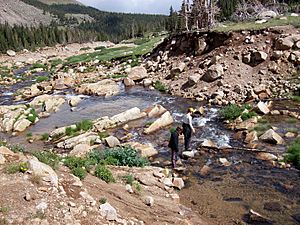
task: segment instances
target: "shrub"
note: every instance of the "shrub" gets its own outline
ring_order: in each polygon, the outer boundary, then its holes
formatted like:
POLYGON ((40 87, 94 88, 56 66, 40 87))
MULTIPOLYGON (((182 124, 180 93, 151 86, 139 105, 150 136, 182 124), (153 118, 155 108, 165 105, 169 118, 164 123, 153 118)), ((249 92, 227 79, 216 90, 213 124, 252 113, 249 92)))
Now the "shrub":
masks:
POLYGON ((47 70, 47 65, 46 65, 39 63, 35 63, 34 65, 33 63, 30 69, 31 70, 38 68, 44 68, 42 69, 47 70))
POLYGON ((19 145, 9 145, 8 148, 15 153, 20 152, 25 152, 25 148, 23 146, 19 145))
POLYGON ((43 135, 42 133, 41 140, 44 141, 48 141, 50 135, 48 133, 44 133, 43 135))
POLYGON ((219 113, 220 115, 223 119, 232 121, 236 119, 241 116, 242 120, 246 120, 253 117, 257 115, 256 113, 251 111, 249 112, 244 112, 247 108, 247 110, 251 110, 251 106, 249 105, 237 106, 239 105, 234 104, 230 104, 221 109, 219 113))
POLYGON ((96 51, 101 50, 107 48, 104 46, 97 46, 99 47, 95 47, 94 50, 96 51))
POLYGON ((50 152, 40 151, 38 152, 34 152, 33 155, 41 162, 46 164, 50 166, 55 170, 58 169, 59 164, 60 160, 60 158, 57 154, 50 152))
POLYGON ((91 167, 96 164, 97 164, 97 161, 94 160, 89 158, 81 158, 73 156, 68 156, 63 159, 63 164, 72 170, 76 168, 85 168, 85 170, 90 171, 91 167))
POLYGON ((167 89, 165 85, 160 82, 162 81, 156 81, 154 85, 154 88, 159 91, 164 93, 168 90, 167 89))
POLYGON ((297 138, 289 147, 286 155, 285 155, 284 159, 286 162, 290 162, 294 164, 299 170, 300 168, 300 138, 297 138))
POLYGON ((18 172, 19 172, 19 167, 20 169, 19 164, 12 164, 8 165, 5 169, 6 173, 10 174, 14 174, 18 172))
POLYGON ((102 165, 97 165, 96 169, 95 170, 95 176, 96 176, 102 180, 108 183, 113 182, 115 182, 115 179, 112 174, 110 170, 104 166, 102 165))
POLYGON ((68 127, 67 127, 65 131, 65 135, 70 136, 71 136, 75 135, 79 133, 77 129, 78 128, 68 127))
POLYGON ((135 181, 132 182, 132 186, 136 191, 136 192, 140 194, 142 192, 142 188, 139 182, 135 180, 135 181))
POLYGON ((19 171, 23 173, 25 173, 29 168, 29 166, 27 162, 21 162, 19 165, 19 171))
POLYGON ((128 184, 132 185, 135 180, 133 175, 131 174, 127 174, 122 178, 125 180, 126 184, 128 184))
POLYGON ((296 102, 299 103, 300 103, 300 96, 292 96, 291 99, 296 102))
POLYGON ((101 204, 105 204, 107 201, 108 200, 104 197, 103 197, 99 199, 99 203, 101 204))
POLYGON ((31 107, 30 112, 29 114, 28 114, 26 119, 33 123, 35 122, 37 117, 38 117, 38 115, 33 107, 32 109, 31 107))
POLYGON ((141 157, 135 149, 130 146, 125 146, 121 147, 118 147, 110 149, 106 149, 101 151, 93 151, 89 156, 90 158, 95 160, 98 162, 102 161, 103 163, 103 160, 109 165, 125 166, 134 167, 143 167, 147 165, 149 165, 149 161, 145 158, 141 157), (109 163, 113 162, 113 164, 109 163))
POLYGON ((101 140, 106 138, 109 137, 109 134, 105 131, 103 132, 98 133, 98 135, 101 140))
POLYGON ((87 173, 87 172, 84 168, 80 167, 75 167, 77 168, 72 169, 72 174, 80 178, 80 180, 82 180, 86 177, 87 173))
POLYGON ((36 77, 36 82, 40 83, 41 82, 46 81, 50 78, 47 76, 40 76, 36 77))
POLYGON ((78 131, 79 130, 87 131, 93 128, 93 122, 90 120, 83 120, 83 121, 76 123, 76 127, 78 131))
POLYGON ((26 138, 27 137, 29 138, 33 136, 31 132, 29 132, 26 134, 26 138))

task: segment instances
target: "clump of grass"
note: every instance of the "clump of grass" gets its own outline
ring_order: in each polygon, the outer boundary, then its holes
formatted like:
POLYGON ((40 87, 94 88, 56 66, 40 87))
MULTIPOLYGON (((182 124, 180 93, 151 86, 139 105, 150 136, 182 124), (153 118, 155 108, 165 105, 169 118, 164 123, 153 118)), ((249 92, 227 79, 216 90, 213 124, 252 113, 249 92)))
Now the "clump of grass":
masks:
POLYGON ((29 114, 28 114, 26 119, 30 121, 32 123, 33 123, 37 120, 35 119, 38 118, 38 115, 33 107, 32 109, 31 107, 29 114))
POLYGON ((161 84, 161 80, 160 82, 159 80, 154 83, 154 88, 159 91, 163 93, 166 93, 167 91, 167 90, 166 86, 162 83, 161 84))
POLYGON ((8 165, 5 170, 6 170, 6 173, 10 174, 14 174, 20 172, 25 173, 29 168, 29 166, 27 162, 22 162, 20 163, 16 163, 8 165))
POLYGON ((35 63, 34 65, 33 63, 30 69, 31 70, 39 68, 44 68, 42 69, 46 70, 48 69, 47 65, 46 65, 39 63, 35 63))
POLYGON ((42 134, 41 139, 43 141, 48 141, 49 140, 49 136, 51 136, 47 133, 43 133, 45 134, 42 134))
POLYGON ((104 46, 97 46, 99 47, 95 47, 94 50, 97 51, 107 48, 104 46))
POLYGON ((92 49, 89 47, 84 47, 79 49, 81 50, 79 51, 84 51, 92 49))
POLYGON ((57 170, 59 166, 59 164, 61 157, 56 154, 52 152, 40 151, 38 152, 34 152, 33 154, 39 161, 48 165, 54 169, 55 170, 57 170))
POLYGON ((140 194, 142 192, 142 188, 139 182, 135 180, 135 181, 132 182, 132 186, 136 191, 136 192, 140 194))
POLYGON ((80 167, 75 167, 77 168, 72 169, 72 174, 76 176, 82 180, 86 177, 87 173, 87 172, 84 168, 80 167))
POLYGON ((112 165, 122 166, 137 167, 143 167, 149 165, 149 161, 147 159, 140 156, 136 149, 135 149, 130 146, 121 146, 123 147, 118 147, 110 149, 107 149, 99 151, 96 150, 90 153, 89 157, 99 163, 105 161, 105 164, 109 165, 112 161, 113 163, 112 165))
POLYGON ((125 179, 126 184, 128 184, 132 185, 135 180, 134 176, 131 174, 127 174, 123 176, 124 181, 125 179))
POLYGON ((220 115, 223 119, 232 121, 236 119, 241 116, 243 120, 249 119, 250 118, 257 115, 256 114, 256 113, 251 111, 247 111, 245 112, 246 109, 249 110, 251 109, 251 106, 247 105, 239 106, 235 104, 230 104, 221 109, 219 113, 220 115))
POLYGON ((65 131, 65 135, 69 136, 73 136, 77 135, 82 131, 87 131, 93 128, 93 122, 89 120, 84 120, 79 122, 77 122, 75 127, 73 126, 67 127, 65 131))
POLYGON ((100 205, 101 204, 105 204, 107 201, 108 200, 104 197, 101 197, 99 200, 100 205))
POLYGON ((287 154, 285 155, 284 159, 286 162, 293 163, 299 170, 300 168, 300 138, 297 138, 288 148, 287 154))
POLYGON ((125 78, 129 75, 125 74, 115 74, 111 76, 110 77, 114 79, 122 78, 125 78))
POLYGON ((136 45, 141 45, 146 43, 150 41, 150 39, 148 38, 138 38, 140 39, 136 39, 132 42, 136 45))
POLYGON ((49 80, 49 77, 47 76, 39 76, 37 77, 36 78, 36 82, 38 83, 49 80))
POLYGON ((112 172, 106 167, 102 165, 97 165, 96 169, 95 170, 95 176, 96 176, 107 183, 114 182, 115 182, 115 178, 113 176, 112 172))
POLYGON ((79 131, 76 126, 75 128, 73 127, 67 127, 65 131, 65 135, 70 136, 74 136, 80 133, 79 132, 79 131))
POLYGON ((298 129, 295 127, 289 127, 291 128, 287 128, 286 131, 289 132, 294 133, 298 133, 298 129))
POLYGON ((25 152, 25 150, 24 146, 18 145, 8 145, 7 147, 12 151, 15 153, 21 152, 25 152))
POLYGON ((51 67, 56 67, 58 65, 63 63, 63 60, 58 58, 59 59, 55 59, 51 60, 50 59, 51 67))
POLYGON ((292 96, 291 99, 295 102, 300 103, 300 96, 292 96))
POLYGON ((9 211, 9 207, 5 206, 0 206, 0 213, 8 213, 9 211))
POLYGON ((98 135, 101 140, 105 139, 105 138, 109 137, 109 136, 108 132, 104 131, 105 132, 99 132, 98 135))
POLYGON ((287 123, 292 124, 299 122, 298 121, 298 119, 294 118, 288 118, 286 121, 287 123))

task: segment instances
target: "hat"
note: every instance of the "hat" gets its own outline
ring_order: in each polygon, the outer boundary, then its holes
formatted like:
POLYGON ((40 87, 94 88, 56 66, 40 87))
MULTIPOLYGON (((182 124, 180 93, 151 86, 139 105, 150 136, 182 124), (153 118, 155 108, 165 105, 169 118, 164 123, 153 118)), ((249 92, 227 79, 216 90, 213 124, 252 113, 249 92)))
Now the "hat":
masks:
POLYGON ((189 109, 188 107, 188 112, 190 112, 194 113, 196 110, 194 108, 190 107, 189 109))

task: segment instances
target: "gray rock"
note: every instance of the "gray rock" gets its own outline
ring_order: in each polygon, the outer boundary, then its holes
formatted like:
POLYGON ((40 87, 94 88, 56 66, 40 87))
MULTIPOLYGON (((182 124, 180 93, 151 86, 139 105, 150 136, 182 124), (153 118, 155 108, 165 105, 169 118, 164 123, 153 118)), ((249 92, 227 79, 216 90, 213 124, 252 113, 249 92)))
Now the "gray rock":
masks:
POLYGON ((48 204, 46 202, 42 202, 36 206, 36 209, 39 211, 43 212, 48 208, 48 204))
POLYGON ((183 187, 184 188, 185 185, 183 179, 181 178, 174 178, 173 181, 173 187, 175 187, 179 189, 180 191, 183 187))
POLYGON ((145 198, 145 204, 148 206, 152 207, 154 205, 154 201, 153 197, 149 196, 148 196, 146 197, 145 198))
POLYGON ((139 66, 132 68, 128 75, 128 78, 134 81, 142 80, 143 79, 147 77, 148 76, 147 71, 144 67, 140 66, 139 66))
POLYGON ((196 74, 189 76, 188 81, 189 85, 193 86, 193 85, 197 84, 201 77, 201 75, 199 74, 196 74))
POLYGON ((20 120, 19 120, 16 122, 15 123, 13 129, 14 131, 18 132, 22 132, 26 130, 31 124, 32 123, 28 120, 24 118, 20 120))
POLYGON ((0 153, 0 165, 4 164, 6 161, 5 157, 0 153))
POLYGON ((153 133, 154 132, 164 127, 171 125, 174 121, 173 117, 172 116, 169 111, 167 111, 158 119, 148 127, 149 128, 144 129, 144 133, 147 134, 153 133))
POLYGON ((220 78, 221 78, 221 77, 224 73, 224 71, 222 65, 218 64, 214 65, 213 65, 208 68, 208 69, 202 77, 201 79, 204 81, 208 82, 212 82, 220 78))
POLYGON ((14 57, 15 55, 16 57, 16 52, 12 50, 7 50, 7 52, 6 52, 8 56, 14 57))
POLYGON ((116 209, 109 204, 110 203, 106 203, 101 205, 100 206, 100 212, 101 216, 102 216, 107 220, 111 221, 115 221, 117 218, 117 213, 116 209))
POLYGON ((124 79, 124 85, 127 87, 136 85, 135 84, 135 82, 131 79, 127 77, 125 78, 124 79))
POLYGON ((284 142, 283 138, 272 129, 267 130, 264 134, 259 137, 260 140, 270 143, 275 144, 283 144, 284 142))
POLYGON ((278 157, 273 154, 264 152, 261 152, 257 154, 257 159, 263 160, 266 161, 273 161, 278 159, 278 157))
POLYGON ((113 136, 108 136, 110 137, 105 138, 105 141, 110 148, 112 148, 120 145, 120 141, 118 140, 119 139, 113 136))
POLYGON ((267 10, 269 11, 264 11, 259 14, 258 17, 262 19, 264 19, 275 18, 277 15, 277 13, 271 10, 267 10))
POLYGON ((79 144, 75 146, 74 146, 73 150, 69 153, 69 155, 79 157, 85 156, 87 154, 91 151, 91 146, 88 144, 79 144))

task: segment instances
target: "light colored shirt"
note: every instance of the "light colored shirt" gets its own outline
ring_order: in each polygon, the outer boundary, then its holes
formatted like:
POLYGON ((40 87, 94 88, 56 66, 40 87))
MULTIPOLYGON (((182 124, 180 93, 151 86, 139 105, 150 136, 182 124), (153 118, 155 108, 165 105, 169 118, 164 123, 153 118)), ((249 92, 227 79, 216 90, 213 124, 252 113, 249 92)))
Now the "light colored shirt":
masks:
POLYGON ((182 122, 186 124, 189 124, 192 130, 194 129, 192 123, 192 116, 188 113, 184 115, 182 122))

